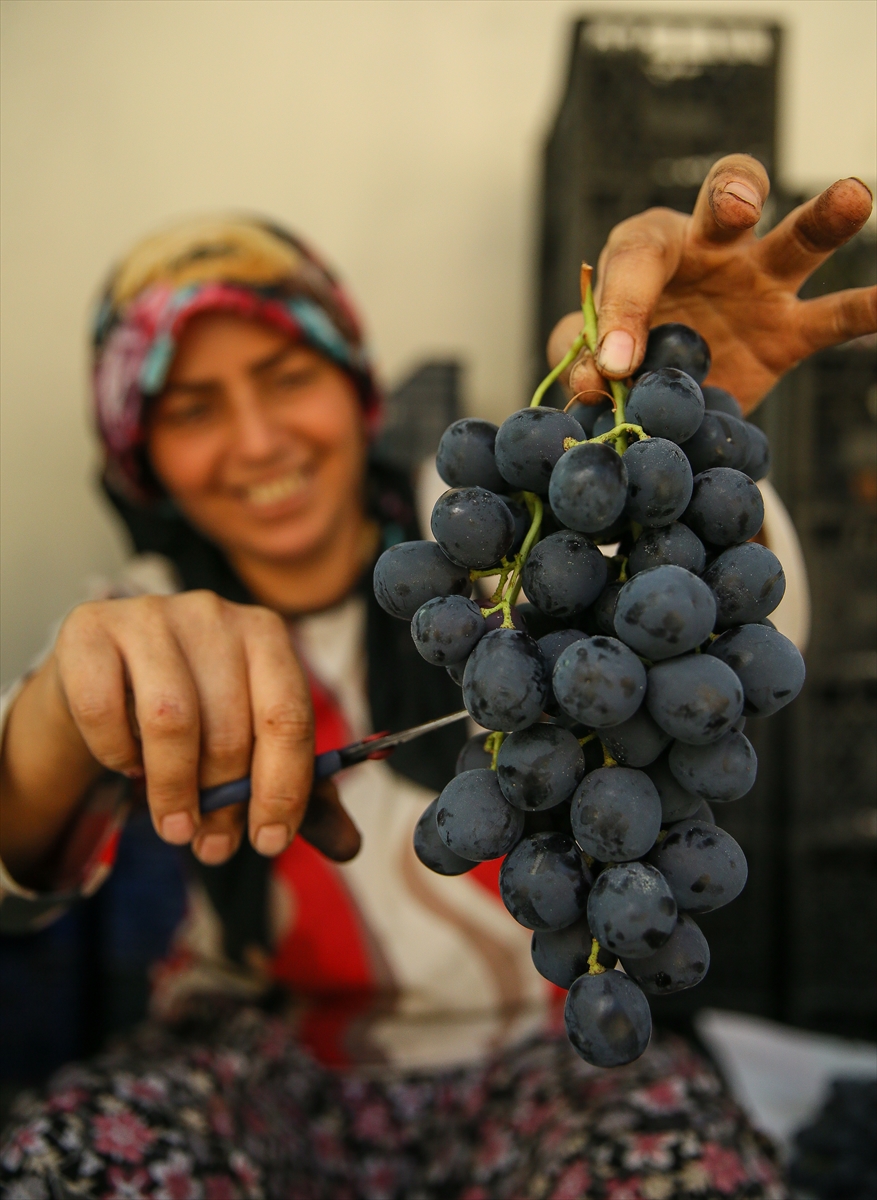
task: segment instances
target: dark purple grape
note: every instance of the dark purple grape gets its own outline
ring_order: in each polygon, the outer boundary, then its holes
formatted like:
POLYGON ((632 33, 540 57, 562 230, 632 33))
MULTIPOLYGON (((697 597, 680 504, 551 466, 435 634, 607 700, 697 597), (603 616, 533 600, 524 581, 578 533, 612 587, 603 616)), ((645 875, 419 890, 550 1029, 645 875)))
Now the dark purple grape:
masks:
POLYGON ((577 1053, 589 1064, 605 1068, 625 1065, 640 1057, 648 1045, 651 1034, 651 1014, 645 995, 633 981, 620 971, 611 970, 595 975, 583 975, 574 981, 568 992, 564 1013, 567 1035, 577 1053))
POLYGON ((552 509, 556 517, 568 528, 585 533, 601 531, 622 516, 627 497, 628 476, 623 460, 613 449, 604 444, 587 443, 575 446, 561 457, 552 471, 548 492, 552 509))
POLYGON ((646 671, 636 655, 615 638, 598 636, 580 640, 563 651, 554 668, 552 684, 557 702, 568 715, 585 725, 598 729, 617 725, 631 717, 639 707, 645 694, 646 671))
POLYGON ((576 419, 583 431, 583 436, 588 437, 593 436, 594 425, 597 419, 608 412, 612 413, 612 401, 607 398, 595 404, 586 404, 579 402, 574 403, 567 413, 576 419))
POLYGON ((706 653, 720 660, 734 671, 742 686, 744 695, 744 711, 755 717, 769 716, 789 703, 799 694, 805 679, 805 665, 801 654, 791 641, 777 631, 760 624, 745 624, 729 630, 712 643, 706 653))
POLYGON ((446 492, 436 501, 431 518, 431 528, 438 544, 447 557, 463 566, 474 569, 486 569, 498 564, 510 548, 514 539, 514 521, 509 507, 500 496, 479 487, 454 488, 446 492))
POLYGON ((695 475, 712 468, 721 467, 742 470, 749 457, 751 445, 747 426, 741 419, 722 412, 706 412, 699 428, 691 438, 682 443, 681 448, 689 462, 691 470, 695 475))
POLYGON ((717 825, 714 812, 710 805, 705 801, 700 801, 697 807, 689 819, 701 823, 708 823, 712 825, 717 825))
POLYGON ((703 571, 706 563, 706 552, 699 538, 684 524, 675 522, 661 529, 646 529, 636 540, 628 558, 628 575, 632 576, 649 568, 666 565, 675 565, 698 575, 703 571))
POLYGON ((537 723, 528 728, 511 734, 504 739, 497 758, 497 775, 500 787, 508 802, 523 810, 549 809, 569 799, 584 774, 585 764, 582 748, 572 733, 556 725, 537 723))
POLYGON ((716 600, 716 626, 720 628, 758 622, 772 612, 782 600, 786 585, 783 569, 776 555, 767 547, 752 541, 730 547, 716 557, 704 571, 703 579, 712 591, 716 600))
POLYGON ((476 862, 489 860, 507 854, 521 838, 524 828, 524 814, 507 803, 500 789, 494 772, 488 769, 474 769, 456 776, 448 783, 437 800, 436 823, 439 836, 446 847, 461 857, 476 862))
POLYGON ((675 742, 670 750, 668 762, 671 770, 683 788, 698 798, 715 802, 728 802, 738 799, 749 792, 754 784, 757 770, 757 759, 751 744, 743 733, 731 729, 717 741, 707 745, 696 746, 675 742))
POLYGON ((615 426, 617 418, 615 412, 610 410, 600 414, 595 421, 592 432, 592 437, 598 437, 611 431, 615 426))
POLYGON ((627 973, 647 995, 669 995, 696 986, 705 976, 709 968, 710 956, 708 944, 701 930, 687 913, 678 913, 675 927, 668 941, 649 957, 627 959, 622 957, 622 964, 627 973))
POLYGON ((479 733, 468 739, 464 744, 457 757, 454 774, 459 775, 466 771, 476 769, 490 769, 492 764, 492 756, 485 748, 485 742, 489 734, 479 733))
POLYGON ((559 833, 547 832, 524 837, 507 856, 501 868, 499 879, 500 895, 506 907, 517 922, 533 930, 554 930, 570 925, 584 913, 587 905, 590 875, 572 838, 559 833))
POLYGON ((763 501, 757 486, 745 475, 729 468, 714 468, 695 475, 692 499, 681 520, 692 529, 703 542, 722 547, 747 541, 756 535, 762 526, 764 515, 763 501))
POLYGON ((704 398, 705 406, 708 411, 723 412, 739 419, 743 419, 742 409, 735 397, 725 390, 714 386, 707 385, 701 387, 704 398))
POLYGON ((747 422, 746 426, 749 436, 750 445, 747 460, 740 469, 755 482, 762 479, 769 473, 771 465, 771 452, 768 438, 760 428, 747 422))
POLYGON ((524 622, 525 630, 530 636, 537 640, 550 633, 564 630, 568 627, 569 622, 549 618, 531 603, 527 602, 516 606, 516 610, 524 622))
POLYGON ((413 840, 415 853, 420 862, 434 872, 446 876, 454 876, 462 874, 470 870, 477 864, 473 861, 465 859, 447 848, 439 836, 436 823, 436 815, 438 804, 438 797, 429 804, 416 825, 413 840))
POLYGON ((702 393, 696 381, 686 373, 674 368, 663 368, 641 376, 631 389, 625 408, 626 420, 642 427, 647 434, 670 440, 678 445, 692 437, 699 427, 704 417, 704 405, 702 393))
POLYGON ((570 438, 581 440, 583 431, 577 420, 568 414, 552 409, 537 407, 519 410, 507 418, 500 427, 496 438, 495 451, 497 465, 504 479, 515 488, 542 494, 547 493, 552 469, 564 453, 563 440, 570 438))
POLYGON ((694 654, 658 663, 649 670, 646 703, 648 710, 659 726, 676 739, 695 745, 704 745, 718 740, 736 721, 743 709, 743 690, 737 677, 732 670, 716 658, 703 654, 694 654))
POLYGON ((525 504, 519 501, 503 497, 511 513, 514 524, 514 535, 511 547, 507 552, 507 557, 511 557, 519 551, 531 526, 532 518, 525 504))
POLYGON ((479 639, 487 631, 479 604, 462 596, 435 597, 420 607, 412 619, 411 632, 417 650, 426 661, 439 666, 462 662, 469 654, 479 639))
POLYGON ((446 668, 448 674, 458 686, 462 688, 466 662, 468 660, 462 660, 461 662, 452 664, 446 668))
POLYGON ((569 531, 563 531, 547 536, 533 548, 524 567, 523 586, 528 599, 547 615, 560 619, 569 619, 580 613, 598 597, 607 582, 606 558, 586 535, 569 531))
POLYGON ((661 823, 661 805, 656 789, 644 772, 622 767, 598 769, 585 776, 574 793, 571 809, 572 827, 576 841, 585 853, 602 862, 628 861, 641 858, 652 847, 659 832, 661 823))
POLYGON ((547 671, 536 642, 526 634, 518 630, 496 629, 481 638, 467 661, 463 683, 463 695, 466 708, 477 723, 488 729, 510 732, 525 728, 539 719, 547 697, 549 681, 547 671))
POLYGON ((615 637, 616 633, 614 622, 614 618, 619 594, 624 584, 619 581, 610 584, 605 588, 592 607, 592 616, 599 631, 606 636, 615 637))
POLYGON ((654 437, 632 444, 626 452, 623 460, 628 473, 628 494, 625 511, 630 519, 646 527, 662 527, 671 524, 684 512, 691 498, 693 483, 692 471, 683 452, 675 443, 663 438, 654 437))
POLYGON ((636 574, 624 585, 619 594, 614 615, 614 624, 618 637, 638 653, 654 661, 680 655, 698 646, 708 637, 715 623, 716 603, 710 588, 699 578, 683 568, 671 564, 644 570, 636 574))
POLYGON ((441 478, 452 488, 467 487, 479 487, 494 492, 506 490, 506 485, 496 466, 494 448, 498 427, 489 421, 467 417, 454 422, 446 428, 440 440, 436 456, 436 468, 441 478))
POLYGON ((449 560, 437 544, 426 541, 410 541, 397 544, 384 551, 376 563, 373 579, 375 597, 382 608, 392 616, 409 621, 423 604, 434 597, 456 595, 469 596, 472 586, 467 570, 449 560))
POLYGON ((657 790, 660 799, 662 812, 661 821, 662 825, 667 825, 695 815, 699 806, 699 799, 684 790, 676 779, 669 766, 669 754, 666 752, 644 769, 657 790))
POLYGON ((711 361, 709 348, 702 336, 689 326, 673 322, 654 327, 649 334, 645 357, 637 371, 638 375, 668 367, 683 371, 700 384, 709 372, 711 361))
POLYGON ((745 886, 748 869, 743 851, 730 835, 716 826, 689 818, 671 826, 664 837, 649 854, 649 860, 667 880, 680 911, 709 912, 734 900, 745 886))
POLYGON ((646 710, 645 706, 641 706, 633 716, 621 724, 600 730, 599 736, 602 743, 617 762, 623 766, 635 768, 642 768, 653 762, 670 742, 670 737, 658 727, 646 710))
POLYGON ((550 632, 539 638, 537 643, 545 663, 549 679, 549 689, 545 704, 545 711, 549 713, 556 713, 558 706, 554 695, 552 678, 555 665, 562 652, 569 646, 580 640, 585 636, 581 631, 573 629, 563 629, 550 632))
MULTIPOLYGON (((587 974, 593 939, 584 914, 578 920, 562 929, 547 931, 535 931, 531 941, 531 954, 534 964, 541 975, 560 988, 568 989, 579 976, 587 974)), ((599 946, 596 957, 599 965, 611 970, 617 962, 617 956, 599 946)))
POLYGON ((669 887, 658 870, 642 862, 626 862, 608 867, 599 874, 587 900, 587 918, 589 926, 600 944, 621 957, 640 958, 649 956, 669 939, 676 924, 677 906, 669 887))

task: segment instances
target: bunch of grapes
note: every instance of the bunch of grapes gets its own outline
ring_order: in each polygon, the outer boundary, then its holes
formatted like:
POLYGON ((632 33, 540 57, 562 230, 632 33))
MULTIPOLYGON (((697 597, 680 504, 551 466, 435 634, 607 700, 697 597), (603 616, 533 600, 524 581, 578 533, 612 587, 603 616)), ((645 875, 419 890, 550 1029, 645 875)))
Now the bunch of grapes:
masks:
POLYGON ((746 717, 767 717, 795 698, 804 681, 804 664, 798 650, 767 619, 782 599, 786 580, 776 555, 753 539, 763 524, 763 501, 756 483, 770 466, 764 433, 743 419, 737 400, 721 389, 701 386, 711 364, 708 346, 693 329, 673 323, 652 330, 644 364, 630 387, 613 382, 611 401, 559 410, 539 407, 544 392, 585 346, 596 349, 596 325, 589 271, 583 271, 583 330, 566 357, 539 387, 530 407, 513 413, 500 427, 471 417, 453 423, 442 436, 436 466, 449 488, 435 503, 430 526, 436 540, 395 544, 380 557, 374 572, 375 596, 388 613, 409 622, 419 654, 456 679, 471 717, 491 733, 470 739, 461 752, 455 777, 425 811, 415 831, 415 850, 422 863, 442 875, 456 875, 503 855, 499 889, 507 909, 532 935, 532 959, 543 976, 568 992, 564 1016, 570 1042, 586 1061, 604 1067, 628 1064, 645 1050, 652 1030, 648 995, 666 995, 698 984, 709 967, 709 948, 694 917, 733 901, 746 883, 747 865, 739 844, 716 824, 711 805, 736 801, 753 787, 757 758, 743 730, 746 717), (486 602, 471 598, 476 579, 496 577, 496 589, 486 602))

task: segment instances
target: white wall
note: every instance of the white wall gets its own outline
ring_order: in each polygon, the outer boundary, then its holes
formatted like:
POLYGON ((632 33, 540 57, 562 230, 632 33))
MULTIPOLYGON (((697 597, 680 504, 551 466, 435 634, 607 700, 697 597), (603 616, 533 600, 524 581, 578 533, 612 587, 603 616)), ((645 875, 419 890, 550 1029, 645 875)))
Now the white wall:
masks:
MULTIPOLYGON (((113 569, 122 552, 119 538, 94 493, 94 452, 86 412, 86 333, 88 308, 105 268, 135 237, 179 214, 220 207, 268 212, 303 231, 342 268, 367 315, 380 365, 391 380, 424 353, 447 352, 468 360, 469 407, 498 417, 521 402, 529 331, 538 150, 563 85, 569 22, 593 6, 571 0, 6 0, 2 5, 2 675, 15 675, 40 645, 48 624, 81 595, 84 577, 113 569)), ((788 184, 813 189, 843 174, 875 179, 875 13, 873 0, 714 0, 699 4, 668 0, 632 5, 616 0, 611 8, 749 12, 781 18, 790 34, 783 88, 781 169, 788 184)))

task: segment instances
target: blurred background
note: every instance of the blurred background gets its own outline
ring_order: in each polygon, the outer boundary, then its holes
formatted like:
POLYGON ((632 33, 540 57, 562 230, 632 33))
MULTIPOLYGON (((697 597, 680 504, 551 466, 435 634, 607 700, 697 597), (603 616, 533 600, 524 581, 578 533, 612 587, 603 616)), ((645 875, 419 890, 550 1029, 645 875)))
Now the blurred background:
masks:
MULTIPOLYGON (((145 231, 185 214, 220 208, 267 213, 303 233, 340 268, 362 307, 392 400, 380 454, 412 468, 433 450, 444 425, 464 410, 499 421, 528 398, 553 321, 577 304, 578 264, 596 255, 615 222, 656 202, 688 211, 711 163, 723 153, 745 149, 765 162, 776 185, 764 230, 805 196, 848 174, 877 182, 877 5, 870 0, 717 0, 594 5, 576 0, 221 0, 4 0, 2 7, 2 679, 13 679, 43 645, 50 625, 86 593, 88 577, 113 572, 127 551, 99 496, 87 405, 87 332, 90 307, 111 261, 145 231)), ((813 620, 806 691, 794 706, 749 731, 761 760, 757 790, 721 815, 750 862, 750 884, 737 904, 704 920, 714 964, 702 987, 654 1006, 662 1021, 690 1029, 694 1011, 710 1005, 825 1034, 875 1040, 877 989, 874 918, 877 907, 877 395, 873 338, 819 355, 784 381, 759 412, 775 448, 774 482, 796 523, 810 579, 813 620)), ((808 285, 808 293, 874 281, 875 225, 871 225, 808 285)), ((750 1058, 772 1064, 771 1052, 748 1027, 750 1058)), ((785 1042, 785 1078, 804 1050, 785 1042)))

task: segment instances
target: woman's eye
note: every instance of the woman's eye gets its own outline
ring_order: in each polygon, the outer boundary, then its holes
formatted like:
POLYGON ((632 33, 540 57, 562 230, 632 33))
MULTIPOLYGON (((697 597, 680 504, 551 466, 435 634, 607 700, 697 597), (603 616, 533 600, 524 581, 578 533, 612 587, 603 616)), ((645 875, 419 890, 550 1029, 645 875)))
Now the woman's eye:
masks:
POLYGON ((159 413, 159 419, 172 425, 181 426, 200 423, 210 418, 214 410, 214 406, 205 400, 192 400, 192 401, 167 407, 159 413))
POLYGON ((316 371, 312 368, 303 368, 296 370, 291 370, 281 373, 275 378, 275 385, 285 390, 294 390, 307 386, 313 381, 316 376, 316 371))

